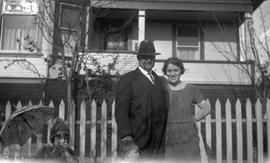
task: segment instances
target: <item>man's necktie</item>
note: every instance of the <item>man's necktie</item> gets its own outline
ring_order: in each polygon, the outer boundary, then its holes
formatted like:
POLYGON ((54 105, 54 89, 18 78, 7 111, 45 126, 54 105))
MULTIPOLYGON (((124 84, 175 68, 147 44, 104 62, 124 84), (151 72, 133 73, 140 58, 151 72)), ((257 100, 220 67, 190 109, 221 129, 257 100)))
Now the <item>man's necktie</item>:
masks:
POLYGON ((155 83, 155 79, 154 76, 153 76, 151 71, 148 72, 148 73, 153 84, 155 83))

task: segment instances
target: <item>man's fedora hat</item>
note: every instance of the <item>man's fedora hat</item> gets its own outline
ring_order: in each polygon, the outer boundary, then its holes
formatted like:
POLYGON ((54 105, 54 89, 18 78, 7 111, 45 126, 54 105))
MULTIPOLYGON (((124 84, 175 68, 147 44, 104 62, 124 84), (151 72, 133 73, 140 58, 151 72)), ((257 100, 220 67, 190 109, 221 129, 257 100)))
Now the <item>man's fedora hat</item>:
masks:
POLYGON ((150 55, 160 55, 160 53, 156 53, 156 51, 154 45, 152 41, 142 40, 144 41, 141 41, 138 52, 137 51, 137 55, 149 56, 150 55))

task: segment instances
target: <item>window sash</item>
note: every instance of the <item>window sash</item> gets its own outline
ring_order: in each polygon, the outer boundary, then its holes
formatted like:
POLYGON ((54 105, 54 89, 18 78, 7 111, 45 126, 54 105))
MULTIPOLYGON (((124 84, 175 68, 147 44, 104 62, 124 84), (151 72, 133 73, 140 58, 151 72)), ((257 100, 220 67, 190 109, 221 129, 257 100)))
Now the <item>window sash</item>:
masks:
POLYGON ((60 12, 59 27, 63 30, 79 31, 80 29, 80 12, 81 8, 79 6, 65 3, 61 3, 60 6, 60 12))
POLYGON ((37 38, 37 34, 38 28, 36 23, 35 22, 35 17, 32 15, 4 15, 2 16, 1 37, 1 50, 6 51, 28 52, 36 52, 37 38))
POLYGON ((176 56, 181 59, 186 60, 200 60, 200 42, 199 27, 194 25, 179 25, 177 26, 176 37, 176 56))

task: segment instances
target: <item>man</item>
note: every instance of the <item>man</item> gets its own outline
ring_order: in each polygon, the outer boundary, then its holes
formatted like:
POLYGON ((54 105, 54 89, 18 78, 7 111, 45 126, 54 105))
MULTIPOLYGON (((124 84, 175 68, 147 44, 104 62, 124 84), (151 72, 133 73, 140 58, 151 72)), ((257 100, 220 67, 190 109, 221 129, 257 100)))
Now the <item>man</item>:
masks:
POLYGON ((156 52, 153 42, 145 40, 141 42, 137 55, 139 66, 138 68, 120 77, 116 92, 116 105, 115 116, 118 128, 118 136, 120 140, 119 146, 120 150, 122 144, 128 144, 137 147, 140 158, 147 159, 159 159, 163 157, 164 151, 164 138, 166 126, 167 112, 167 100, 166 89, 163 85, 160 78, 152 71, 155 63, 156 55, 161 54, 156 52))
POLYGON ((50 140, 52 144, 52 146, 50 145, 46 145, 44 146, 38 151, 37 156, 38 159, 47 159, 60 160, 64 162, 69 162, 71 163, 78 162, 78 161, 73 150, 69 148, 69 140, 70 132, 68 126, 63 119, 59 118, 56 118, 53 123, 53 125, 50 131, 50 140))

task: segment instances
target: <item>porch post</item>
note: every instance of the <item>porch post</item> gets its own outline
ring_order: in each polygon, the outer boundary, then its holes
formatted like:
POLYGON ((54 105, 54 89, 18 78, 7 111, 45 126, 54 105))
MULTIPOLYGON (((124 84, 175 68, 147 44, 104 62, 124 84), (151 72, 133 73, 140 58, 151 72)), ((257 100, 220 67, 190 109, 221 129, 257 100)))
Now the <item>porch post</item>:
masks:
POLYGON ((138 43, 139 43, 143 40, 145 40, 145 10, 139 10, 138 17, 138 43))
POLYGON ((246 61, 248 59, 254 59, 253 54, 252 56, 252 51, 250 47, 252 46, 251 43, 253 43, 254 36, 253 25, 252 15, 249 13, 245 13, 244 22, 244 48, 243 46, 245 54, 244 53, 246 61))

